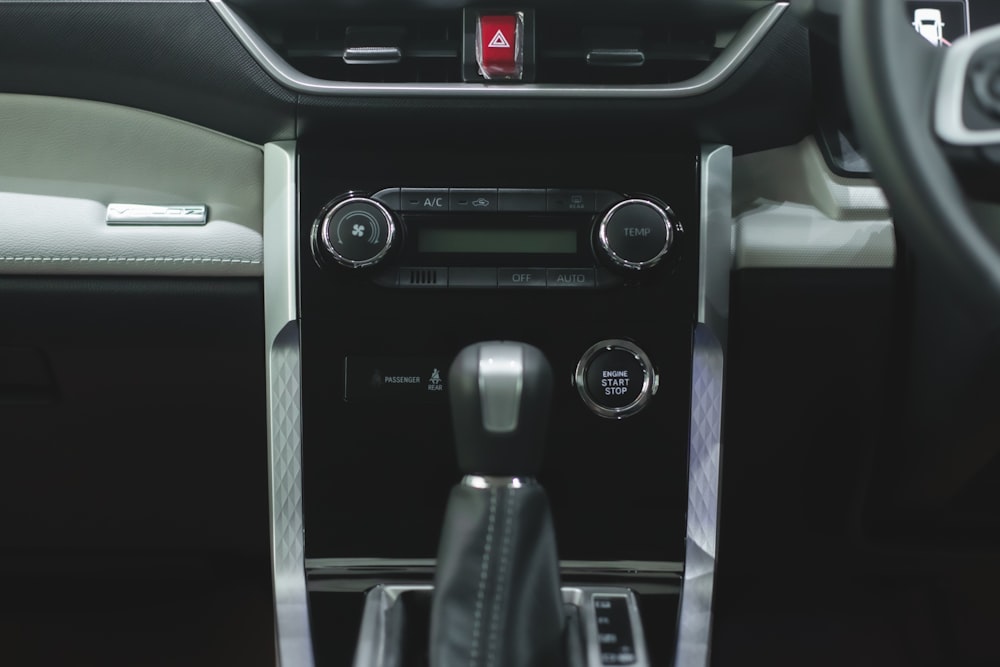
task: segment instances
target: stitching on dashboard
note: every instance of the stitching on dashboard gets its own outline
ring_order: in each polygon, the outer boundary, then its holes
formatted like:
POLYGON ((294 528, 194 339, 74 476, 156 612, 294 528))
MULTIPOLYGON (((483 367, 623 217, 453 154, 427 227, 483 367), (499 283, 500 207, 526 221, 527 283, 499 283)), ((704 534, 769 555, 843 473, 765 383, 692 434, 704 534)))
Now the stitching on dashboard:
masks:
POLYGON ((230 258, 171 257, 34 257, 12 256, 1 256, 0 261, 25 262, 147 262, 155 263, 161 262, 243 264, 261 264, 261 260, 230 258))

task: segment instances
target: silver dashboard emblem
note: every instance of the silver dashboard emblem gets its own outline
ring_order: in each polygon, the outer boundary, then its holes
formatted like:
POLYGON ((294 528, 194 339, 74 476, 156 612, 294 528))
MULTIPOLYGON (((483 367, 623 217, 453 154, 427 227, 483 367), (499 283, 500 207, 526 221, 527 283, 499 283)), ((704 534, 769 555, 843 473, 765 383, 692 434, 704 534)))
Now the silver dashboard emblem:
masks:
POLYGON ((207 207, 203 205, 151 205, 110 203, 107 208, 106 221, 108 225, 204 225, 207 221, 207 207))

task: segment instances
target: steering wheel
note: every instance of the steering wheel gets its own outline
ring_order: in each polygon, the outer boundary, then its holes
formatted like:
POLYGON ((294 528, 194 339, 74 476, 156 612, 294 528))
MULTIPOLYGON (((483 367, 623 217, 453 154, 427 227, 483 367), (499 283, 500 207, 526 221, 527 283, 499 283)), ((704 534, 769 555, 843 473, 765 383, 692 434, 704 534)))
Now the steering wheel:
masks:
POLYGON ((959 152, 980 160, 985 170, 990 148, 1000 146, 1000 26, 982 30, 956 41, 952 47, 936 47, 915 31, 904 11, 904 0, 842 0, 840 26, 841 57, 849 106, 861 144, 892 207, 896 228, 917 260, 930 266, 937 277, 969 300, 981 322, 994 330, 1000 322, 1000 220, 969 200, 956 175, 954 162, 959 152))

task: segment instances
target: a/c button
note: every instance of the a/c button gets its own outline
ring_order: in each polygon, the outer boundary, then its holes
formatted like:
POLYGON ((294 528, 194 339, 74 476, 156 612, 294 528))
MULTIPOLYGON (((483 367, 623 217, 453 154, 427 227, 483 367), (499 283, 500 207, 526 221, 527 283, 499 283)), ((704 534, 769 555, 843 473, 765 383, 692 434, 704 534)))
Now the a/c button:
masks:
POLYGON ((590 268, 568 269, 553 269, 549 268, 547 272, 547 286, 550 288, 593 288, 595 285, 595 274, 594 270, 590 268))
POLYGON ((498 283, 500 288, 517 288, 521 287, 536 288, 542 288, 546 287, 546 269, 542 268, 500 268, 498 271, 498 283))

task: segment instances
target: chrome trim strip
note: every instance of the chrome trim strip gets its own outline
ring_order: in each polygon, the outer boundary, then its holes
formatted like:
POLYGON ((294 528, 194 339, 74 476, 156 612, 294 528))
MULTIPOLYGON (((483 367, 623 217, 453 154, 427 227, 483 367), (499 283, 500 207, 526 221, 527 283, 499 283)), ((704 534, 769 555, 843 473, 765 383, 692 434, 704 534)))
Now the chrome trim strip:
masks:
POLYGON ((707 667, 709 661, 715 565, 718 529, 724 349, 728 326, 729 277, 731 262, 732 193, 733 155, 730 146, 704 146, 701 157, 701 211, 698 319, 694 332, 692 367, 687 520, 685 560, 674 665, 678 667, 707 667))
POLYGON ((537 483, 534 479, 517 477, 466 475, 461 482, 462 485, 473 489, 484 490, 497 488, 520 489, 526 486, 532 486, 537 483))
POLYGON ((111 203, 107 205, 106 223, 110 225, 204 225, 207 221, 207 207, 203 205, 150 205, 119 203, 111 203))
MULTIPOLYGON (((332 573, 364 573, 373 571, 423 573, 433 573, 436 563, 435 559, 349 558, 307 558, 304 564, 310 573, 320 573, 324 570, 328 570, 332 573)), ((683 573, 683 563, 664 561, 610 561, 560 560, 560 570, 565 575, 576 576, 582 573, 597 573, 609 575, 663 576, 667 575, 674 576, 683 573)))
POLYGON ((265 257, 264 277, 265 299, 265 330, 270 344, 278 334, 289 323, 297 321, 296 226, 296 144, 293 140, 269 143, 264 148, 264 235, 265 257))
POLYGON ((268 143, 264 148, 264 309, 267 352, 269 477, 273 582, 275 601, 275 623, 277 662, 280 667, 312 667, 313 662, 304 561, 304 537, 301 482, 301 368, 296 295, 296 214, 295 141, 268 143))
POLYGON ((717 59, 698 75, 684 82, 671 84, 630 86, 593 86, 566 84, 496 85, 473 83, 407 84, 335 82, 305 75, 294 68, 279 55, 236 13, 222 0, 209 0, 212 6, 251 55, 266 72, 286 88, 302 93, 322 95, 393 96, 410 94, 449 97, 475 97, 479 96, 581 98, 684 98, 704 94, 716 89, 738 69, 784 13, 790 3, 782 1, 758 10, 736 34, 717 59))
POLYGON ((967 70, 975 54, 982 48, 1000 40, 1000 25, 976 31, 955 41, 953 46, 945 51, 943 64, 938 79, 938 86, 935 102, 934 126, 938 137, 950 144, 957 146, 980 146, 1000 144, 1000 129, 990 130, 973 130, 966 125, 963 115, 963 105, 967 70))
MULTIPOLYGON (((433 585, 379 584, 367 592, 353 665, 357 667, 398 667, 402 662, 403 656, 391 647, 403 641, 400 611, 397 605, 403 594, 415 592, 433 592, 433 585)), ((626 599, 633 638, 635 661, 627 664, 637 667, 649 667, 649 659, 639 610, 635 594, 627 588, 598 586, 566 586, 561 588, 564 604, 576 606, 580 611, 584 641, 586 645, 586 667, 603 667, 598 637, 599 630, 593 604, 594 596, 617 597, 626 599)))
POLYGON ((731 146, 719 145, 711 145, 702 147, 701 158, 700 218, 699 241, 698 322, 708 325, 725 348, 727 339, 729 304, 729 291, 733 218, 732 213, 733 191, 733 152, 731 146))
POLYGON ((678 667, 706 667, 709 663, 716 553, 718 534, 718 518, 720 483, 723 376, 723 347, 707 325, 699 324, 695 326, 692 380, 686 549, 676 651, 674 665, 678 667))
POLYGON ((398 650, 390 650, 390 642, 402 640, 399 616, 394 613, 395 606, 402 594, 408 592, 434 591, 431 585, 377 585, 366 594, 361 623, 353 663, 354 667, 399 667, 403 659, 398 650))

